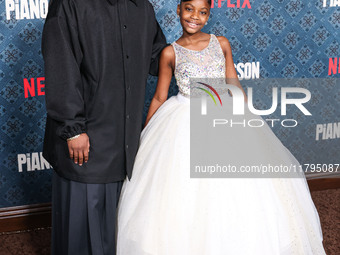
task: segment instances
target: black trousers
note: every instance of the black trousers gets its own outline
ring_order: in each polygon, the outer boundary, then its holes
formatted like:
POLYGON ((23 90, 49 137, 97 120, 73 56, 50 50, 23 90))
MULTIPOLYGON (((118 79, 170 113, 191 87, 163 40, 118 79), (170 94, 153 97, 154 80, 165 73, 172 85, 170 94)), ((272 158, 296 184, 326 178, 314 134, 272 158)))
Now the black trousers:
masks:
POLYGON ((53 172, 52 193, 52 255, 116 255, 116 250, 115 236, 116 234, 116 211, 123 182, 124 181, 106 184, 88 184, 71 181, 63 178, 53 172))

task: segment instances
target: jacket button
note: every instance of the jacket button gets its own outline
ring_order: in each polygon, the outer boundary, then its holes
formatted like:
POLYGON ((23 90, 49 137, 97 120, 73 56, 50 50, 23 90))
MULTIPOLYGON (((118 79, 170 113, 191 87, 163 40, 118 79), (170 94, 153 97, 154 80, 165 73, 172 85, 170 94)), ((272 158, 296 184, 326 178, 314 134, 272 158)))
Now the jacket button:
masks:
POLYGON ((126 58, 129 59, 129 55, 126 55, 126 58))
POLYGON ((128 147, 130 146, 126 145, 126 149, 130 148, 128 147))
POLYGON ((125 118, 129 119, 130 118, 129 114, 125 116, 127 117, 125 118))
POLYGON ((123 29, 127 29, 127 26, 126 25, 122 26, 125 28, 123 29))

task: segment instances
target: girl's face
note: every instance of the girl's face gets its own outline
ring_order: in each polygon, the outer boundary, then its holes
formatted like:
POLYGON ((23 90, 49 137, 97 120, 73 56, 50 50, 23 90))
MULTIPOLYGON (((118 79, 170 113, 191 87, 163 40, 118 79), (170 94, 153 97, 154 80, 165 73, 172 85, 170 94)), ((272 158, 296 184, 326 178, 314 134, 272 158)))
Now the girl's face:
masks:
POLYGON ((210 5, 209 5, 207 0, 191 0, 193 1, 183 2, 177 7, 177 13, 180 17, 180 21, 184 31, 185 31, 190 34, 193 34, 200 31, 205 25, 209 18, 210 12, 210 5))

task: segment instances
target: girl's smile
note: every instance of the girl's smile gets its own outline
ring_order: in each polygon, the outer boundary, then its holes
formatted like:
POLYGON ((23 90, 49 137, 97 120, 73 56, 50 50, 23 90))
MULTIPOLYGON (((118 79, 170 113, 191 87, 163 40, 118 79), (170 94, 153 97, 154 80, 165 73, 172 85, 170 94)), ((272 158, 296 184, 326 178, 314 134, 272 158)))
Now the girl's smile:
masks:
POLYGON ((192 28, 196 28, 200 25, 199 24, 194 22, 184 21, 187 22, 188 26, 192 28))

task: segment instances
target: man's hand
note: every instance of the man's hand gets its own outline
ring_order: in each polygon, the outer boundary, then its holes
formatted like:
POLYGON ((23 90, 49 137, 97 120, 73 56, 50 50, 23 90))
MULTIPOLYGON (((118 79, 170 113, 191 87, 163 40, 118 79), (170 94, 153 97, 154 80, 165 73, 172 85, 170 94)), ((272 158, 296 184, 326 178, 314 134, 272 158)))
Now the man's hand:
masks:
POLYGON ((67 142, 69 150, 70 158, 73 159, 75 164, 79 164, 79 166, 82 166, 83 162, 87 163, 89 158, 89 154, 90 144, 88 135, 85 132, 75 139, 69 140, 67 142))

